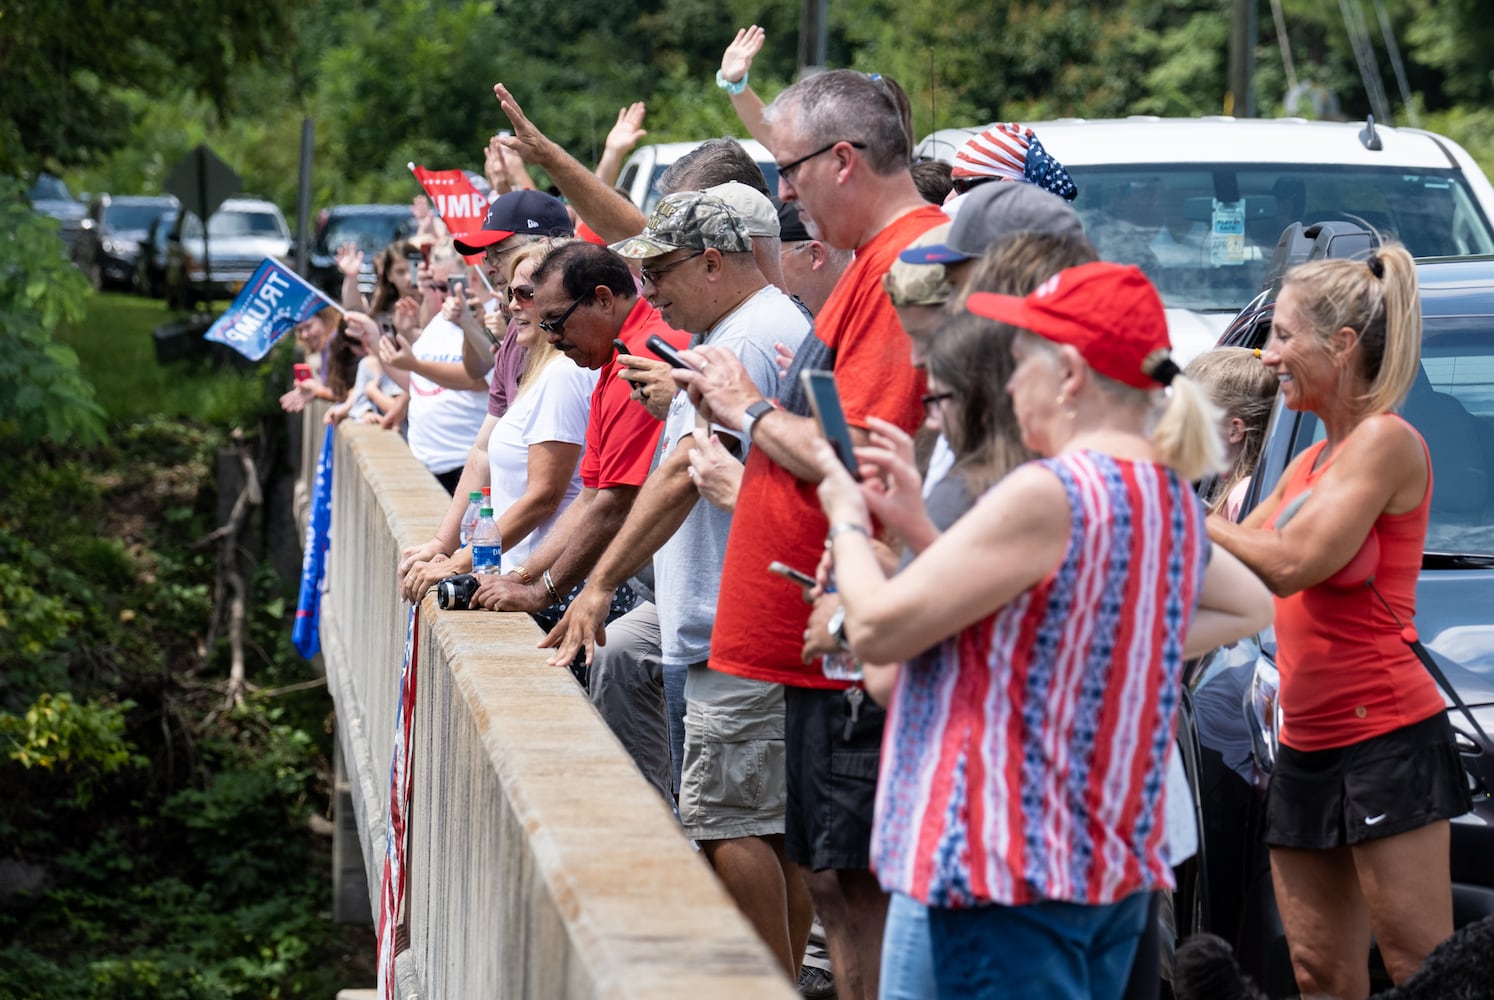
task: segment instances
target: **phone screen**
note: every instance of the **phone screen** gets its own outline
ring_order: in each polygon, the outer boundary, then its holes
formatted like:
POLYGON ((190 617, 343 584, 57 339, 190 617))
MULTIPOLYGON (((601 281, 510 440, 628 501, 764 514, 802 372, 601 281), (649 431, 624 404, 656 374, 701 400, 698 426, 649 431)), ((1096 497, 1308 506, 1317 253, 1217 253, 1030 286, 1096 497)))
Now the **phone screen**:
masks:
POLYGON ((850 430, 845 418, 832 372, 820 370, 803 370, 800 375, 815 417, 823 434, 843 464, 855 479, 860 480, 858 464, 854 454, 850 430))
POLYGON ((381 336, 392 340, 396 339, 396 331, 391 321, 385 319, 379 321, 379 327, 381 336))

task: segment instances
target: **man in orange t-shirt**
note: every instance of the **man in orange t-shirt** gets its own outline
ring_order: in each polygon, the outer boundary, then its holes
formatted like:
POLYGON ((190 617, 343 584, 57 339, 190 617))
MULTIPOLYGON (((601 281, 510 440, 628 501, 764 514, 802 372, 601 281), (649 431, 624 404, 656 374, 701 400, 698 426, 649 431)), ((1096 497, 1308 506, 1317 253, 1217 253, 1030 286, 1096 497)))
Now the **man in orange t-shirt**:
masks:
POLYGON ((731 354, 706 347, 685 354, 701 371, 677 373, 713 421, 741 430, 750 447, 726 551, 709 664, 714 671, 785 684, 788 769, 787 856, 801 866, 827 935, 838 995, 845 1000, 876 997, 886 898, 868 869, 871 823, 884 714, 857 688, 824 677, 817 661, 806 666, 799 658, 810 609, 796 589, 766 572, 773 559, 810 572, 818 565, 828 525, 814 493, 819 476, 809 452, 817 431, 797 374, 806 369, 832 370, 855 444, 867 443, 867 417, 876 416, 912 432, 922 421, 923 376, 911 366, 909 343, 881 281, 900 250, 947 217, 920 197, 909 172, 910 144, 901 109, 907 99, 891 80, 841 69, 807 78, 784 91, 764 113, 772 132, 782 201, 798 201, 806 226, 833 247, 855 250, 856 256, 816 319, 816 330, 797 354, 778 403, 763 399, 731 354))

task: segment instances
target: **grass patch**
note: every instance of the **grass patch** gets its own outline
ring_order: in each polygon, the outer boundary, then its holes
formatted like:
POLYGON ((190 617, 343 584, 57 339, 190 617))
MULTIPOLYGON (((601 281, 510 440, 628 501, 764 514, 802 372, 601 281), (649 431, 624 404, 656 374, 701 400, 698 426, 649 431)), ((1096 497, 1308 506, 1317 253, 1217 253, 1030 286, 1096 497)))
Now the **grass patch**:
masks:
POLYGON ((94 386, 99 404, 105 409, 111 423, 130 422, 148 417, 185 418, 216 425, 239 426, 246 417, 263 410, 267 403, 266 368, 289 370, 289 350, 273 350, 257 370, 216 367, 207 359, 158 364, 153 335, 154 328, 181 318, 159 300, 124 294, 96 293, 89 297, 87 315, 80 324, 58 328, 55 339, 76 350, 83 376, 94 386))

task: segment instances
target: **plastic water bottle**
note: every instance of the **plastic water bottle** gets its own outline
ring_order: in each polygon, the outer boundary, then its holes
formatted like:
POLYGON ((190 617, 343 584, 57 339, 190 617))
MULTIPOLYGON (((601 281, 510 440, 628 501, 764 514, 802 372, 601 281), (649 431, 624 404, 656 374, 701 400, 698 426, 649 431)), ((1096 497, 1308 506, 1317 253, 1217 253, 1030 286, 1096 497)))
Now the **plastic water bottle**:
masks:
POLYGON ((472 534, 471 544, 473 572, 479 574, 498 574, 501 570, 501 539, 497 523, 490 507, 482 507, 472 534))
POLYGON ((468 545, 481 508, 484 506, 482 492, 473 490, 469 495, 469 503, 462 517, 460 525, 460 544, 463 548, 468 545))

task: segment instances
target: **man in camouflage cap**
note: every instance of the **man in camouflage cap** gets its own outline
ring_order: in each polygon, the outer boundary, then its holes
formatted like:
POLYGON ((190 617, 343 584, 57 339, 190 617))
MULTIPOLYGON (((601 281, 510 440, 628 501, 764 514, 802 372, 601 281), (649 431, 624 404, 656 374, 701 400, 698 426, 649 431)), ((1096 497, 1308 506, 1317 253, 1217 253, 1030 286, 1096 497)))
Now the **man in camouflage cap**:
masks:
MULTIPOLYGON (((686 834, 699 843, 727 890, 792 977, 804 946, 811 917, 805 885, 783 858, 786 799, 783 688, 778 684, 719 673, 708 668, 719 581, 734 512, 701 496, 690 460, 691 451, 717 434, 741 455, 749 436, 701 421, 685 392, 672 395, 656 467, 642 487, 630 513, 588 578, 588 583, 546 642, 560 647, 555 660, 565 663, 582 645, 590 649, 617 587, 651 558, 665 671, 685 671, 684 749, 678 812, 686 834)), ((707 192, 678 192, 661 199, 642 234, 613 245, 615 252, 639 263, 645 294, 672 326, 692 332, 695 345, 707 343, 734 354, 764 397, 778 397, 781 388, 774 341, 798 350, 811 330, 807 316, 787 294, 767 281, 754 259, 745 222, 724 200, 707 192)), ((613 728, 655 724, 643 700, 661 695, 641 689, 636 704, 597 704, 613 728)))

